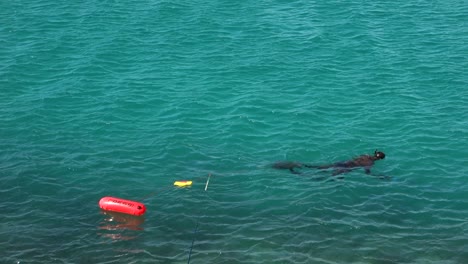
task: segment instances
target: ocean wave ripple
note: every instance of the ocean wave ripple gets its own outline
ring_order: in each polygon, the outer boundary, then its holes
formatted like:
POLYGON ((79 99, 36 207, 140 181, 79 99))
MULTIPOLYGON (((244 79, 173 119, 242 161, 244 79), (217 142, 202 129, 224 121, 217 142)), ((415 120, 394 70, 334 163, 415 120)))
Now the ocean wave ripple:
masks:
POLYGON ((118 2, 111 8, 105 3, 62 4, 42 2, 25 6, 13 6, 12 24, 1 30, 7 37, 0 73, 3 92, 0 98, 1 135, 0 174, 2 178, 0 238, 1 260, 8 263, 186 263, 193 243, 191 259, 199 263, 464 263, 468 258, 466 195, 467 122, 466 61, 462 56, 468 34, 459 22, 466 7, 449 13, 447 4, 407 4, 401 10, 394 6, 348 4, 339 9, 322 4, 304 7, 298 2, 273 6, 266 3, 211 3, 209 7, 188 2, 127 6, 118 2), (342 179, 331 179, 330 172, 304 171, 301 176, 274 170, 269 165, 278 160, 295 160, 320 163, 331 162, 372 151, 378 147, 389 155, 372 170, 391 177, 385 181, 354 170, 342 179), (149 208, 145 218, 138 218, 100 212, 96 201, 108 195, 144 201, 149 208), (173 180, 195 179, 192 188, 173 188, 173 180), (209 173, 212 177, 207 192, 203 189, 209 173))

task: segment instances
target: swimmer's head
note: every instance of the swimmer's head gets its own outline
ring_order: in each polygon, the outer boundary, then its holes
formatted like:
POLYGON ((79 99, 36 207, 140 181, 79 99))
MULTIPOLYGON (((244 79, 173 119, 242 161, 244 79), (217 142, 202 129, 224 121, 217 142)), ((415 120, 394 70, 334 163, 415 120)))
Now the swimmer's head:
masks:
POLYGON ((374 156, 377 160, 379 159, 383 159, 385 158, 385 154, 383 152, 376 150, 375 149, 374 156))

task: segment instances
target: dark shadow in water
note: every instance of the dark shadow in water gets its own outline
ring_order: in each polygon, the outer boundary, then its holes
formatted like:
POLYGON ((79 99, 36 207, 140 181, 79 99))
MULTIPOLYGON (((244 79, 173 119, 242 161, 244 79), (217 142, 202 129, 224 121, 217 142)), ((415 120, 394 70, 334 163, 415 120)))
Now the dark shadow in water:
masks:
POLYGON ((106 211, 100 211, 105 216, 103 220, 99 223, 98 229, 103 232, 98 232, 98 235, 115 240, 131 240, 137 238, 137 233, 144 230, 142 226, 145 220, 145 218, 141 216, 136 216, 114 212, 106 211))
MULTIPOLYGON (((320 171, 310 172, 303 171, 293 174, 301 177, 308 178, 313 181, 321 181, 332 182, 345 180, 347 175, 332 175, 330 171, 331 170, 324 170, 320 171)), ((371 179, 374 179, 384 181, 392 181, 393 177, 392 176, 377 174, 364 174, 363 178, 364 177, 367 177, 371 179)), ((347 176, 350 177, 352 176, 347 176)))

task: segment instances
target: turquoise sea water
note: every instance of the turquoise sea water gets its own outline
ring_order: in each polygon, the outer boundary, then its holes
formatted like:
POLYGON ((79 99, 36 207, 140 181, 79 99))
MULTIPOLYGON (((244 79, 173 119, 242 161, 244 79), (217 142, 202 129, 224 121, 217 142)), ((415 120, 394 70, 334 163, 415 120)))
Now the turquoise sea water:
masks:
POLYGON ((2 1, 0 7, 0 263, 188 263, 216 263, 468 263, 468 6, 466 1, 140 1, 37 1, 2 1), (356 170, 339 179, 330 177, 331 171, 303 170, 300 175, 270 168, 277 160, 292 160, 319 164, 344 160, 373 151, 377 148, 385 152, 388 158, 377 162, 371 173, 390 177, 383 180, 356 170), (148 210, 143 218, 100 212, 97 202, 106 195, 145 202, 148 210), (173 188, 174 180, 194 180, 191 188, 173 188), (208 189, 204 191, 207 176, 211 173, 208 189))

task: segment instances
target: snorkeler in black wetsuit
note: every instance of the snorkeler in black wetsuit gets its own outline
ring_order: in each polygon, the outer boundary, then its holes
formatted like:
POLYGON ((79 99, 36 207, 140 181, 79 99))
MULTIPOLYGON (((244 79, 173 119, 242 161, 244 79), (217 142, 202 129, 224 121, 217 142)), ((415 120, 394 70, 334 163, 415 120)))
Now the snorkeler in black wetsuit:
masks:
POLYGON ((370 174, 370 169, 374 164, 376 160, 384 159, 386 155, 382 152, 375 150, 374 155, 362 155, 355 158, 351 160, 324 165, 310 165, 302 163, 285 161, 273 164, 273 168, 280 169, 289 169, 292 173, 297 174, 301 174, 294 169, 299 168, 305 167, 308 168, 325 169, 334 168, 333 176, 340 174, 349 172, 354 169, 362 167, 365 171, 366 174, 370 174))

